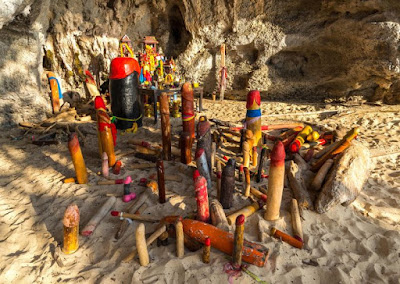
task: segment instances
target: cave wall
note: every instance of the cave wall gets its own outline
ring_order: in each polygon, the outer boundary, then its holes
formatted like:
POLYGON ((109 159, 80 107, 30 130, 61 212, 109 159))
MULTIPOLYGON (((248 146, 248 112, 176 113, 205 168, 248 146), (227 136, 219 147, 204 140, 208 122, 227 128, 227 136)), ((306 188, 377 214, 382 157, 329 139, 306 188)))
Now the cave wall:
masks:
POLYGON ((369 100, 383 100, 388 103, 400 103, 399 80, 400 0, 351 0, 347 1, 291 0, 286 1, 270 0, 236 0, 232 1, 176 0, 107 0, 6 0, 0 10, 0 109, 4 115, 0 118, 0 124, 10 124, 29 119, 40 119, 50 114, 49 89, 44 71, 53 69, 62 79, 63 91, 77 91, 84 96, 83 81, 83 70, 88 68, 106 78, 110 60, 118 55, 118 39, 126 33, 134 42, 134 48, 138 48, 140 39, 146 35, 155 35, 160 43, 160 47, 167 56, 174 56, 188 80, 203 82, 206 92, 215 92, 219 74, 219 46, 224 42, 227 48, 228 92, 244 95, 248 89, 260 89, 264 98, 315 101, 361 96, 369 100))

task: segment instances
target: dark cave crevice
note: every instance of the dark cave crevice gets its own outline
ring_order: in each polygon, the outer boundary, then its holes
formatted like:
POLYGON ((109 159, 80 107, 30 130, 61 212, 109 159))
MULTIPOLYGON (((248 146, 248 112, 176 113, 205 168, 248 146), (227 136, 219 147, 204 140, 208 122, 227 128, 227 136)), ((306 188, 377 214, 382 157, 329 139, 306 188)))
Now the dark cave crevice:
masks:
POLYGON ((165 53, 167 57, 173 56, 171 57, 176 57, 184 52, 192 37, 190 33, 186 28, 182 13, 178 5, 174 5, 169 9, 168 13, 169 37, 165 53))

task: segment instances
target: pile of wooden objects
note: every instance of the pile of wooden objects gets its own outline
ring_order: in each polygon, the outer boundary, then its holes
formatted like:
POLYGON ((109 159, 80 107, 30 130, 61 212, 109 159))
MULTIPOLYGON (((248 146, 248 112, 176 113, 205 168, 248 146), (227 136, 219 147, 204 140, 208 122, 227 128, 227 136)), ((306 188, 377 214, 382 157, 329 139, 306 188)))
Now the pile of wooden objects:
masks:
MULTIPOLYGON (((176 257, 183 257, 185 247, 194 252, 204 246, 203 257, 205 263, 209 262, 210 246, 231 256, 233 269, 243 270, 242 261, 262 267, 268 258, 268 250, 265 246, 245 240, 243 236, 245 220, 260 211, 266 221, 279 220, 283 191, 286 182, 292 190, 294 198, 291 205, 293 236, 272 227, 271 235, 301 249, 304 244, 300 217, 304 208, 322 213, 339 204, 347 205, 355 200, 368 176, 371 161, 369 150, 353 139, 360 133, 357 127, 344 134, 329 131, 319 132, 301 123, 261 126, 261 99, 258 91, 252 91, 248 93, 246 119, 243 127, 238 127, 228 122, 200 117, 196 127, 192 85, 186 82, 182 88, 182 122, 183 130, 180 135, 179 147, 172 147, 170 118, 168 98, 165 93, 160 96, 161 130, 162 146, 137 139, 130 139, 129 144, 133 145, 135 157, 147 161, 141 164, 125 165, 129 169, 157 168, 157 176, 140 182, 148 189, 139 196, 130 191, 131 176, 114 180, 109 178, 109 168, 119 175, 122 164, 116 158, 114 150, 116 135, 101 97, 96 97, 95 103, 100 154, 102 158, 102 174, 105 179, 97 184, 120 184, 124 187, 123 202, 132 202, 124 212, 112 211, 111 215, 123 220, 117 234, 117 239, 123 235, 132 220, 142 222, 158 222, 157 228, 146 240, 144 223, 136 227, 136 247, 125 257, 124 262, 132 261, 138 254, 140 264, 146 266, 149 262, 147 247, 157 239, 162 243, 169 237, 176 238, 176 257), (165 180, 180 180, 180 176, 166 175, 164 169, 164 161, 170 161, 173 157, 180 157, 180 162, 193 167, 194 197, 198 203, 196 217, 178 216, 165 216, 162 220, 136 214, 151 196, 157 195, 159 203, 166 203, 165 180), (227 216, 225 212, 233 207, 234 197, 237 193, 251 199, 252 203, 227 216), (221 155, 223 148, 233 144, 234 150, 230 158, 221 155), (210 200, 211 192, 215 193, 216 199, 210 200), (234 226, 234 233, 229 232, 234 226)), ((78 249, 79 210, 75 205, 71 205, 66 211, 64 219, 64 252, 69 255, 78 249)), ((88 182, 87 172, 77 136, 74 132, 70 137, 69 148, 76 173, 76 182, 83 184, 88 182)), ((103 217, 110 212, 116 201, 116 196, 111 196, 84 228, 81 235, 90 236, 103 217)))

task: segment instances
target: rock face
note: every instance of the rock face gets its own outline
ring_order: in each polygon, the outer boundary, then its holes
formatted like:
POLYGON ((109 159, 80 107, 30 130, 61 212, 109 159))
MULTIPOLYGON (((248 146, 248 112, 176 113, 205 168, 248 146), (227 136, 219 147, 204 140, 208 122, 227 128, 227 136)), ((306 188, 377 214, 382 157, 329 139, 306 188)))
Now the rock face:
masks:
POLYGON ((136 0, 56 0, 4 0, 0 9, 0 107, 5 116, 0 119, 1 124, 14 123, 32 116, 38 119, 37 111, 44 115, 50 111, 47 81, 44 75, 45 70, 53 70, 61 78, 64 91, 83 91, 83 70, 87 68, 104 78, 108 71, 110 60, 118 54, 118 39, 126 33, 133 41, 135 50, 140 46, 139 41, 144 35, 155 35, 160 43, 160 47, 167 56, 178 57, 178 63, 188 79, 204 83, 207 93, 216 90, 219 73, 219 45, 225 42, 227 50, 226 65, 228 70, 227 93, 245 94, 250 89, 260 89, 263 98, 313 101, 361 96, 370 100, 383 100, 388 103, 399 103, 400 62, 398 46, 400 38, 400 1, 394 0, 307 1, 303 0, 274 1, 248 0, 223 1, 165 0, 150 1, 136 0), (27 104, 23 112, 18 109, 27 104))
POLYGON ((326 212, 330 209, 339 204, 346 206, 353 202, 361 191, 370 173, 372 163, 369 149, 356 141, 352 141, 352 145, 347 149, 343 153, 339 160, 335 162, 335 164, 329 173, 326 181, 315 203, 315 208, 318 213, 322 213, 326 212))

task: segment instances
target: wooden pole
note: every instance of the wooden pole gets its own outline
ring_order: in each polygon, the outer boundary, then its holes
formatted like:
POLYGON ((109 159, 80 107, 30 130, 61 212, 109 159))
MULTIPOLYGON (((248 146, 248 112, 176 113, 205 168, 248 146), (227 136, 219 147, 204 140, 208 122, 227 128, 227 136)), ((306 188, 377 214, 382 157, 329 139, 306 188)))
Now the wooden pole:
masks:
POLYGON ((311 184, 311 189, 315 191, 319 191, 321 188, 325 178, 327 174, 332 166, 334 162, 333 159, 328 159, 324 164, 318 171, 311 184))
POLYGON ((295 238, 299 238, 300 241, 303 241, 303 234, 301 221, 298 204, 296 199, 292 199, 291 206, 291 216, 292 222, 293 234, 295 238))
POLYGON ((158 160, 157 163, 157 175, 158 179, 159 197, 159 202, 161 203, 165 203, 166 201, 165 183, 164 170, 163 160, 158 160))
POLYGON ((191 136, 189 132, 182 132, 180 138, 181 158, 181 162, 186 165, 191 163, 192 159, 192 140, 191 136))
POLYGON ((163 149, 163 159, 166 160, 171 160, 171 134, 170 115, 168 97, 167 93, 162 92, 159 98, 160 102, 161 124, 162 141, 163 149))
POLYGON ((184 256, 184 239, 183 226, 181 221, 179 220, 178 220, 175 225, 176 237, 176 253, 178 258, 180 258, 184 256))

